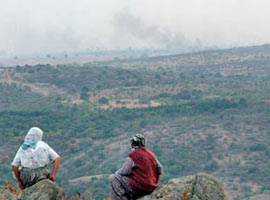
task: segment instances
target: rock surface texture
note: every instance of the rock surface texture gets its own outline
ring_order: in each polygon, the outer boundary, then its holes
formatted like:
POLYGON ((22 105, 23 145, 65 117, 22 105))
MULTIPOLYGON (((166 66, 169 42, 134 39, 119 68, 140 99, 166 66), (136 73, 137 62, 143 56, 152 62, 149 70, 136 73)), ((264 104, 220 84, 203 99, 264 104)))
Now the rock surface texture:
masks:
POLYGON ((59 187, 54 183, 47 179, 45 180, 43 180, 28 188, 24 190, 23 191, 21 199, 24 200, 65 200, 65 195, 62 189, 59 187))
POLYGON ((154 200, 158 199, 163 200, 227 200, 224 191, 222 183, 214 177, 208 174, 201 173, 191 176, 187 176, 179 178, 171 179, 167 182, 159 186, 151 195, 142 198, 139 200, 154 200))

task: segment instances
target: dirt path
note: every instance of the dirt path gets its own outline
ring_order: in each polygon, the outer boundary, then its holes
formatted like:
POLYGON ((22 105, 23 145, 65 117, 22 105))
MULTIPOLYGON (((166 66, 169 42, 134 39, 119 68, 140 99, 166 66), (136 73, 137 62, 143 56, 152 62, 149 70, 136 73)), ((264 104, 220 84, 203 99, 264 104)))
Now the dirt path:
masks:
POLYGON ((87 182, 93 181, 91 180, 93 179, 100 179, 105 176, 109 176, 111 174, 99 174, 101 175, 97 175, 87 176, 81 177, 69 180, 70 183, 87 182))

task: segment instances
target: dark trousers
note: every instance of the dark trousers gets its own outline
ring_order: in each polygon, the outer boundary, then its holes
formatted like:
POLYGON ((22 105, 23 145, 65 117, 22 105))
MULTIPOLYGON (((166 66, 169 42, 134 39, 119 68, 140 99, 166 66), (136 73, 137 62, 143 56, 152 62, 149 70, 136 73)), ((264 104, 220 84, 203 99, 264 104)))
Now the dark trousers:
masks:
POLYGON ((25 168, 23 167, 20 171, 20 179, 24 187, 25 188, 29 187, 40 181, 44 179, 48 179, 50 176, 50 171, 48 166, 44 166, 46 167, 36 168, 37 169, 25 168))

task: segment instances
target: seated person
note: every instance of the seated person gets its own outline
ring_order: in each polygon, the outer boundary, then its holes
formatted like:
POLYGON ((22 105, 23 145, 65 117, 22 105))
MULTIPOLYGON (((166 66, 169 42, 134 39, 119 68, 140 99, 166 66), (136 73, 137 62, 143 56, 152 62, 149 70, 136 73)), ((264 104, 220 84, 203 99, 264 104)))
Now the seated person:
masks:
POLYGON ((115 174, 110 177, 112 193, 112 200, 136 199, 146 195, 152 193, 157 186, 162 174, 163 168, 159 161, 156 158, 153 152, 145 148, 145 141, 144 136, 140 134, 136 134, 131 140, 131 146, 134 150, 129 154, 125 162, 122 167, 115 174))
POLYGON ((29 131, 26 136, 23 143, 19 149, 12 163, 13 171, 16 179, 21 190, 22 190, 33 185, 39 181, 45 179, 49 179, 54 182, 56 177, 57 172, 59 167, 61 158, 59 156, 48 144, 42 141, 43 131, 36 127, 32 127, 29 131), (50 161, 54 161, 54 165, 52 173, 50 175, 49 166, 50 161))

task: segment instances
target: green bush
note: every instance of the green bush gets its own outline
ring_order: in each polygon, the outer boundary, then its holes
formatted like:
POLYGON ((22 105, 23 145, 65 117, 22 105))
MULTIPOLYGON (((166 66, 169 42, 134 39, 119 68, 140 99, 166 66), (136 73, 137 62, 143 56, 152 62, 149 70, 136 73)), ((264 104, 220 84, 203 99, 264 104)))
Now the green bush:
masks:
POLYGON ((106 97, 102 97, 97 101, 101 104, 108 104, 109 102, 109 101, 106 97))
POLYGON ((204 167, 205 170, 209 171, 213 171, 217 170, 219 166, 217 161, 213 160, 209 160, 211 161, 208 161, 204 167))
POLYGON ((249 145, 249 150, 254 152, 255 151, 265 151, 267 148, 268 147, 264 144, 255 144, 250 146, 249 145))

